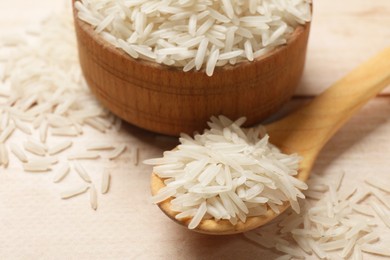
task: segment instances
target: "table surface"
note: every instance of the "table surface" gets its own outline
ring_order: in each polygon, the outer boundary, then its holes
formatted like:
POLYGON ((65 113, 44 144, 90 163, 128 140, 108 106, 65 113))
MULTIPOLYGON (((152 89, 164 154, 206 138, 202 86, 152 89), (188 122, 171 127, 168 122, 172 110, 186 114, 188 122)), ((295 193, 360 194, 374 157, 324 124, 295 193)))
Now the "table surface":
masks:
MULTIPOLYGON (((127 152, 109 166, 112 171, 112 181, 109 193, 99 197, 99 209, 95 212, 89 208, 87 194, 65 201, 59 199, 58 194, 59 187, 51 183, 51 176, 26 174, 11 163, 9 169, 0 168, 0 259, 7 259, 256 259, 272 259, 276 254, 247 241, 241 235, 235 236, 212 237, 191 232, 172 222, 154 205, 149 202, 149 182, 151 167, 140 164, 136 166, 131 163, 131 155, 127 152)), ((283 110, 288 111, 317 95, 356 66, 385 47, 390 46, 390 0, 367 1, 361 0, 319 0, 314 2, 314 16, 305 71, 296 95, 283 110)), ((320 154, 312 173, 328 179, 342 171, 346 173, 342 188, 361 184, 365 178, 372 176, 389 179, 390 160, 390 87, 372 100, 333 137, 320 154)), ((15 0, 0 2, 0 35, 16 30, 22 31, 29 24, 36 23, 54 10, 59 10, 68 4, 61 1, 38 0, 34 1, 15 0)), ((152 134, 125 124, 119 134, 110 136, 113 143, 125 142, 131 147, 139 147, 140 161, 147 158, 160 156, 163 150, 170 148, 175 143, 174 139, 152 134)), ((82 144, 93 138, 94 132, 86 133, 78 142, 82 144)), ((100 172, 103 161, 90 166, 90 170, 100 172)))

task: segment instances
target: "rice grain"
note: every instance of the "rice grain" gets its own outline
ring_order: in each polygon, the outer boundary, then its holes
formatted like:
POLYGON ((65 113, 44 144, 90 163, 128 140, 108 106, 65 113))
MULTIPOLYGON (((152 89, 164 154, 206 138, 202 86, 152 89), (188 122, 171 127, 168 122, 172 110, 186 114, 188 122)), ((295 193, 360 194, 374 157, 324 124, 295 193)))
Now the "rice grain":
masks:
POLYGON ((73 142, 69 140, 67 140, 52 146, 48 148, 48 154, 50 155, 54 155, 64 151, 65 150, 72 146, 73 142))
POLYGON ((31 153, 41 156, 45 156, 46 152, 45 147, 37 142, 30 140, 23 143, 23 145, 25 150, 30 152, 31 153))
POLYGON ((16 144, 15 143, 11 143, 10 145, 10 149, 11 151, 21 162, 25 163, 29 160, 28 159, 26 155, 22 149, 16 144))
POLYGON ((15 129, 15 125, 13 124, 8 124, 5 128, 0 135, 0 143, 5 143, 10 136, 11 136, 15 129))
POLYGON ((115 147, 112 143, 106 142, 99 142, 95 143, 92 143, 87 145, 86 148, 88 150, 111 150, 115 148, 115 147))
POLYGON ((111 152, 107 155, 107 158, 111 160, 113 160, 120 156, 126 149, 128 147, 124 144, 121 144, 119 145, 111 152))
POLYGON ((67 174, 69 173, 70 169, 70 167, 68 163, 66 163, 62 165, 58 170, 53 177, 53 182, 55 183, 59 182, 63 179, 64 179, 67 174))
POLYGON ((109 189, 111 176, 110 175, 109 171, 106 169, 104 169, 102 174, 101 189, 101 193, 103 194, 107 193, 109 189))
POLYGON ((91 183, 91 180, 89 175, 85 169, 79 162, 75 161, 73 164, 75 170, 84 181, 88 183, 91 183))
POLYGON ((60 197, 63 199, 68 199, 86 192, 87 191, 89 187, 87 185, 83 184, 79 184, 78 186, 75 186, 71 188, 64 190, 60 193, 60 197))
POLYGON ((100 157, 99 153, 92 151, 88 151, 86 152, 82 152, 74 153, 68 156, 67 158, 70 160, 90 159, 96 159, 100 157))
POLYGON ((92 184, 90 187, 89 194, 90 200, 90 204, 92 209, 97 210, 97 192, 95 186, 92 184))
POLYGON ((7 149, 5 145, 6 144, 0 143, 0 165, 3 165, 4 168, 7 168, 9 163, 9 157, 7 149))

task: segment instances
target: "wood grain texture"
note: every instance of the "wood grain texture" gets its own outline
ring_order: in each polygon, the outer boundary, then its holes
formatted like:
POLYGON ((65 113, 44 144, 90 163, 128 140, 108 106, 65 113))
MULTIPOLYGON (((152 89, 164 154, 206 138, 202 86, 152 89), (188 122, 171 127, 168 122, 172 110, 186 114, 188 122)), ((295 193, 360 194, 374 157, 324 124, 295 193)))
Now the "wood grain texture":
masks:
POLYGON ((305 181, 309 178, 312 167, 319 153, 324 146, 346 121, 352 117, 359 109, 386 87, 390 85, 390 48, 387 48, 355 69, 343 78, 334 84, 308 104, 286 117, 267 126, 267 131, 270 136, 270 142, 277 146, 287 153, 297 153, 304 157, 301 163, 298 178, 305 181))
POLYGON ((139 59, 135 60, 121 50, 115 48, 95 33, 92 27, 79 20, 75 19, 80 61, 83 72, 90 88, 101 102, 118 116, 135 125, 154 132, 178 136, 182 131, 191 134, 195 131, 200 131, 206 127, 207 120, 213 115, 225 115, 231 118, 247 116, 247 125, 253 125, 276 111, 291 98, 298 84, 303 72, 307 44, 310 28, 310 24, 298 27, 286 45, 277 48, 268 54, 257 59, 253 62, 243 62, 233 66, 225 66, 221 68, 216 68, 212 77, 208 77, 204 71, 183 72, 182 70, 139 59))

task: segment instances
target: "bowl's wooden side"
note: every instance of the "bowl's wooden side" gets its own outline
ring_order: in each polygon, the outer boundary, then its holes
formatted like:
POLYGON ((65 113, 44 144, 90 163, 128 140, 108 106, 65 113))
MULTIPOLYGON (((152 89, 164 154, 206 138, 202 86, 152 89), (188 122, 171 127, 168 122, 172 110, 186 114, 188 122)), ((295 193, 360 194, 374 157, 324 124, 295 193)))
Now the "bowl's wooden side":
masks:
POLYGON ((279 47, 271 53, 252 62, 245 62, 235 65, 216 69, 213 76, 209 77, 203 72, 183 72, 179 69, 157 64, 147 61, 133 59, 125 53, 111 45, 94 32, 93 28, 79 19, 75 19, 75 25, 78 43, 80 63, 85 77, 90 88, 104 106, 120 117, 132 124, 151 131, 171 135, 177 135, 181 132, 191 133, 195 130, 203 130, 210 116, 222 114, 234 119, 243 116, 247 117, 247 125, 255 124, 280 108, 292 95, 301 77, 304 65, 310 24, 298 28, 287 45, 279 47))

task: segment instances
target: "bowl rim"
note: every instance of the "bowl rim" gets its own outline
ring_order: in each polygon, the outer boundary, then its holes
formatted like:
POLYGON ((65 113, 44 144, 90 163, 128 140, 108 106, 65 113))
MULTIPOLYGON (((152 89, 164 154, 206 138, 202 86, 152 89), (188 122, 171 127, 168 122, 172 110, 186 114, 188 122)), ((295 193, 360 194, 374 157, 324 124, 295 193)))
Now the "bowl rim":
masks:
MULTIPOLYGON (((75 7, 74 3, 79 0, 72 0, 72 4, 74 25, 79 27, 103 49, 113 55, 118 56, 130 63, 136 64, 164 71, 177 72, 182 72, 188 74, 206 74, 204 66, 199 70, 192 70, 185 72, 183 71, 183 67, 179 66, 171 66, 140 58, 136 59, 132 57, 122 50, 106 40, 98 33, 96 33, 92 25, 89 24, 78 18, 78 11, 75 7)), ((259 63, 263 62, 276 54, 281 53, 287 50, 291 44, 298 40, 306 31, 310 30, 311 20, 302 24, 298 24, 297 26, 288 38, 285 44, 277 46, 270 51, 256 58, 252 61, 246 60, 241 61, 233 65, 228 63, 228 64, 221 66, 216 66, 213 75, 220 72, 224 72, 239 68, 243 68, 249 66, 254 66, 259 63)), ((312 10, 312 3, 311 8, 312 10)))

